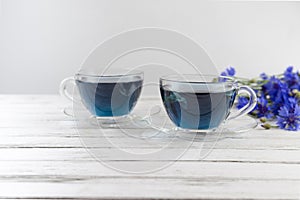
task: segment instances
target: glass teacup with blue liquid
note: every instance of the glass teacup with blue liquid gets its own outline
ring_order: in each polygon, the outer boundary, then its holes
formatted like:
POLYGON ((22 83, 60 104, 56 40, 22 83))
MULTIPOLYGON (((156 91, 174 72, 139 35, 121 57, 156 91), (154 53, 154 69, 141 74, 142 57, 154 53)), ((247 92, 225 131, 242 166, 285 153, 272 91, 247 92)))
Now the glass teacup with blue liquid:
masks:
POLYGON ((122 123, 129 123, 132 119, 130 114, 137 103, 141 93, 143 85, 144 75, 142 71, 131 71, 124 73, 104 73, 98 76, 94 75, 77 74, 73 77, 68 78, 63 81, 60 87, 61 93, 62 94, 75 102, 80 101, 88 111, 90 114, 92 119, 96 119, 96 122, 102 127, 117 127, 122 123), (68 94, 67 90, 68 86, 75 83, 80 97, 77 101, 72 95, 68 94))
POLYGON ((175 126, 172 130, 183 132, 206 133, 213 132, 217 130, 222 131, 221 127, 225 125, 229 120, 233 120, 245 115, 251 111, 256 106, 257 100, 255 92, 248 86, 239 86, 235 78, 215 75, 203 75, 183 74, 181 75, 173 75, 165 76, 160 78, 160 92, 164 107, 168 116, 175 126), (249 103, 235 113, 231 113, 234 102, 237 95, 244 93, 249 97, 249 103))

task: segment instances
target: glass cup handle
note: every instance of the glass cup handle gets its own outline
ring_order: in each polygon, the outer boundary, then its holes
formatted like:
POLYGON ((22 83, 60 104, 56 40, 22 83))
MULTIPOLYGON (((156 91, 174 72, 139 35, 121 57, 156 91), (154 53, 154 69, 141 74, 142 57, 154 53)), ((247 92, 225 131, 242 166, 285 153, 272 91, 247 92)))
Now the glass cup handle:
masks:
POLYGON ((245 115, 252 111, 255 107, 257 103, 257 98, 256 94, 254 90, 247 86, 240 86, 238 90, 238 94, 242 93, 246 93, 249 97, 249 101, 248 102, 245 106, 238 110, 238 113, 234 114, 236 115, 230 116, 226 119, 228 120, 235 119, 245 115))
POLYGON ((72 84, 74 88, 76 86, 75 81, 76 80, 72 77, 67 77, 69 78, 65 78, 60 84, 59 92, 61 96, 63 96, 67 99, 71 101, 73 101, 74 100, 73 95, 69 94, 67 90, 67 88, 69 88, 72 84))

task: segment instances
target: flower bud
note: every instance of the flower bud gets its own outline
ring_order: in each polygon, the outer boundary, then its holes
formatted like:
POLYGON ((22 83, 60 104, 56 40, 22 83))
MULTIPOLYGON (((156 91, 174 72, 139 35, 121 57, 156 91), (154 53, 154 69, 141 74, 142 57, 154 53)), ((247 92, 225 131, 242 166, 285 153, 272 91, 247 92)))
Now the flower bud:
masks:
POLYGON ((263 123, 264 123, 268 120, 264 117, 263 117, 259 119, 261 120, 260 121, 263 123))
POLYGON ((271 125, 267 123, 262 125, 261 126, 266 129, 270 129, 271 127, 271 125))

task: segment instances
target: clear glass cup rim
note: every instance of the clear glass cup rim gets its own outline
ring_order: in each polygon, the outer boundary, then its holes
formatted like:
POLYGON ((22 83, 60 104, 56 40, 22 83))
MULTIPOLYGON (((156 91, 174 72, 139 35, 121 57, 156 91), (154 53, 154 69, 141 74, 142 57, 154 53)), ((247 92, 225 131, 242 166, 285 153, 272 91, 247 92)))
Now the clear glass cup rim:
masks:
POLYGON ((237 80, 234 78, 233 77, 220 75, 206 74, 200 75, 202 74, 172 74, 168 75, 162 76, 160 78, 160 81, 164 81, 178 83, 184 83, 203 84, 218 84, 223 83, 221 84, 228 83, 237 83, 237 80), (221 78, 227 81, 224 82, 214 82, 212 81, 216 78, 218 79, 221 78), (203 80, 203 78, 210 78, 211 81, 203 80), (190 77, 193 77, 193 79, 190 79, 190 77))
POLYGON ((113 81, 111 82, 125 81, 140 80, 142 79, 143 81, 144 73, 143 71, 135 70, 134 71, 130 71, 123 73, 122 72, 118 73, 109 73, 105 74, 105 73, 98 75, 89 75, 80 73, 76 73, 74 77, 75 80, 91 82, 100 82, 105 81, 103 82, 108 82, 113 81))
POLYGON ((107 75, 105 71, 103 74, 95 75, 88 74, 78 73, 75 74, 75 77, 98 77, 96 78, 103 77, 118 77, 129 76, 142 75, 145 73, 142 71, 138 70, 124 71, 120 70, 118 73, 118 71, 114 73, 108 72, 107 75), (122 73, 123 72, 125 73, 122 73))

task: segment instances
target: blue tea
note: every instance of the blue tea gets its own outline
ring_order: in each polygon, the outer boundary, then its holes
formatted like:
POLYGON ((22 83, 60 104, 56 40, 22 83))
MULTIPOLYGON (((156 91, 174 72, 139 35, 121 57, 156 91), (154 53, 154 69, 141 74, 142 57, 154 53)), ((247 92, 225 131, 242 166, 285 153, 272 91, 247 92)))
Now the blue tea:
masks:
POLYGON ((97 82, 87 82, 80 80, 76 80, 80 95, 84 105, 92 114, 99 117, 103 117, 122 116, 129 114, 136 104, 141 92, 143 80, 139 78, 137 78, 130 81, 124 81, 118 80, 114 82, 113 81, 97 82))
POLYGON ((170 90, 161 86, 160 89, 162 99, 166 110, 169 117, 173 122, 176 126, 187 129, 199 129, 197 130, 206 129, 212 129, 218 127, 227 117, 232 106, 236 95, 236 89, 232 89, 224 91, 214 92, 210 92, 206 90, 194 92, 190 92, 176 91, 170 90))

